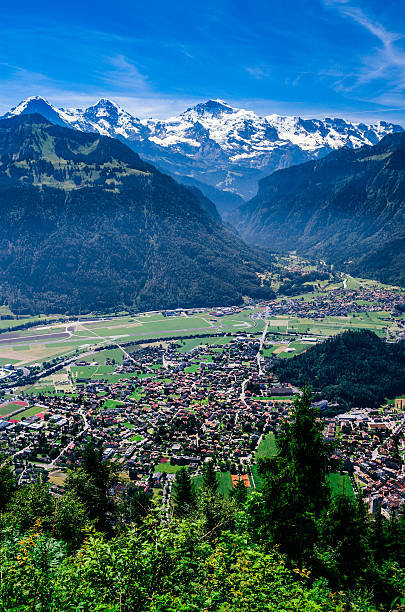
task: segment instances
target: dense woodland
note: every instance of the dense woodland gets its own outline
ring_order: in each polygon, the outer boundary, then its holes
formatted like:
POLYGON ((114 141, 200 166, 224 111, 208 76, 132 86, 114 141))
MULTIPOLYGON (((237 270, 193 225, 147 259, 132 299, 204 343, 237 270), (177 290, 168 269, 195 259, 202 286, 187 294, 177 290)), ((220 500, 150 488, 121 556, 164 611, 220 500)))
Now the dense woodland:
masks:
POLYGON ((172 496, 174 514, 169 522, 164 521, 153 501, 144 491, 129 487, 121 497, 111 496, 111 486, 117 479, 117 465, 102 461, 102 450, 89 443, 83 450, 81 466, 69 470, 63 497, 52 497, 45 482, 17 488, 7 461, 0 467, 0 606, 4 611, 87 611, 132 612, 136 611, 185 612, 208 610, 225 612, 298 611, 302 612, 399 610, 404 597, 405 514, 384 522, 379 512, 373 517, 367 514, 362 498, 331 497, 325 480, 331 451, 322 437, 322 423, 317 422, 309 393, 305 391, 303 397, 296 401, 295 416, 278 437, 278 457, 261 460, 262 490, 249 492, 240 480, 228 500, 218 494, 218 483, 213 461, 205 466, 201 489, 196 491, 186 468, 178 472, 172 496))
POLYGON ((55 126, 36 114, 0 121, 0 297, 16 313, 51 312, 78 314, 89 311, 107 311, 127 308, 144 311, 153 309, 234 304, 242 303, 244 297, 271 298, 275 296, 269 284, 262 281, 257 275, 272 268, 270 255, 253 250, 220 222, 214 206, 197 190, 190 190, 142 161, 137 154, 117 140, 55 126))
POLYGON ((329 280, 333 277, 330 273, 317 270, 303 273, 286 271, 285 275, 281 280, 279 288, 279 294, 287 296, 293 296, 308 292, 313 291, 318 281, 329 280))
POLYGON ((288 360, 277 360, 272 368, 282 382, 286 381, 298 386, 310 383, 318 399, 325 399, 334 404, 338 404, 337 413, 356 407, 379 407, 389 398, 405 393, 405 343, 388 343, 369 330, 345 332, 327 340, 288 360))
POLYGON ((242 236, 251 243, 281 251, 296 250, 300 253, 325 259, 356 276, 376 278, 378 281, 405 286, 405 134, 401 132, 385 136, 376 146, 364 146, 358 149, 343 148, 331 153, 321 160, 312 161, 281 170, 260 181, 258 194, 253 199, 239 207, 236 224, 242 236))

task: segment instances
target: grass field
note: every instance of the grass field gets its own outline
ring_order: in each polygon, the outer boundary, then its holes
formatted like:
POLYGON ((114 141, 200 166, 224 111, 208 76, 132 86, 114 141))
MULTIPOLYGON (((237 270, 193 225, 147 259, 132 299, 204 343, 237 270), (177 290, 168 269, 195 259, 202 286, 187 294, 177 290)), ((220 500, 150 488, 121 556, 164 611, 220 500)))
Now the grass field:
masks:
POLYGON ((180 470, 182 466, 176 465, 171 465, 170 462, 166 462, 168 463, 160 463, 156 465, 154 471, 157 472, 171 473, 175 473, 180 470))
POLYGON ((132 424, 128 422, 124 422, 122 425, 126 428, 129 429, 133 429, 135 426, 132 424))
POLYGON ((277 451, 275 438, 274 433, 270 432, 262 439, 258 448, 255 454, 256 461, 260 458, 272 457, 277 455, 277 451))
POLYGON ((194 373, 198 371, 200 367, 199 364, 195 364, 190 366, 189 366, 184 369, 184 372, 189 373, 194 373))
MULTIPOLYGON (((227 472, 217 472, 217 479, 219 483, 218 492, 225 497, 229 497, 229 495, 233 488, 231 474, 228 470, 227 472)), ((197 476, 194 476, 192 480, 197 490, 202 486, 202 476, 201 475, 197 476)))
POLYGON ((113 409, 124 405, 122 401, 118 400, 109 399, 105 401, 102 408, 113 409))
POLYGON ((15 420, 20 421, 31 416, 37 415, 38 414, 43 411, 42 409, 37 406, 36 406, 29 408, 18 414, 13 417, 15 420))
MULTIPOLYGON (((28 344, 13 343, 0 345, 0 364, 10 362, 20 366, 49 360, 55 357, 78 355, 91 352, 94 348, 117 341, 121 344, 127 344, 131 342, 161 339, 172 337, 180 339, 186 335, 194 337, 184 339, 178 350, 184 353, 201 344, 225 346, 232 338, 228 334, 234 335, 244 330, 257 335, 263 330, 264 320, 250 318, 257 312, 262 312, 264 308, 252 308, 248 307, 234 314, 221 317, 214 316, 208 311, 201 314, 186 316, 165 317, 160 314, 128 315, 107 318, 91 322, 91 315, 82 317, 81 321, 71 321, 66 326, 66 318, 48 328, 40 326, 14 333, 20 337, 33 336, 37 338, 28 344), (51 339, 49 334, 65 332, 67 327, 74 330, 69 332, 71 337, 51 339), (199 338, 208 333, 219 333, 224 335, 217 337, 213 336, 199 338), (45 340, 44 333, 49 335, 45 340)), ((347 317, 328 317, 318 320, 284 316, 275 316, 270 319, 269 334, 286 334, 290 339, 292 334, 298 336, 306 334, 323 337, 332 336, 346 329, 365 328, 371 329, 381 336, 385 336, 388 323, 382 319, 387 315, 383 312, 355 313, 347 317)), ((85 355, 87 360, 91 359, 103 365, 107 357, 122 364, 123 354, 119 347, 85 355)), ((42 316, 0 321, 0 329, 10 325, 28 321, 42 321, 47 320, 42 316)), ((280 351, 280 357, 288 358, 305 350, 306 346, 290 344, 296 351, 280 351)), ((356 285, 379 286, 377 282, 348 278, 348 284, 356 285)), ((278 348, 267 345, 263 355, 269 355, 278 348)), ((305 294, 305 299, 310 300, 315 294, 305 294)))
POLYGON ((0 416, 5 416, 19 409, 24 408, 20 404, 10 403, 6 405, 1 407, 0 408, 0 416))
POLYGON ((350 497, 354 498, 354 494, 352 485, 348 474, 332 473, 327 475, 327 480, 329 484, 331 492, 332 497, 342 494, 348 495, 350 497))
POLYGON ((251 482, 251 484, 252 488, 256 487, 256 489, 260 490, 264 483, 264 481, 261 477, 258 472, 258 466, 256 465, 252 465, 251 468, 252 473, 254 481, 255 482, 251 482))
POLYGON ((185 339, 182 341, 180 346, 177 350, 182 354, 186 353, 190 351, 194 348, 198 346, 205 345, 225 345, 229 343, 233 338, 229 336, 221 336, 215 337, 211 336, 213 337, 195 338, 185 339))

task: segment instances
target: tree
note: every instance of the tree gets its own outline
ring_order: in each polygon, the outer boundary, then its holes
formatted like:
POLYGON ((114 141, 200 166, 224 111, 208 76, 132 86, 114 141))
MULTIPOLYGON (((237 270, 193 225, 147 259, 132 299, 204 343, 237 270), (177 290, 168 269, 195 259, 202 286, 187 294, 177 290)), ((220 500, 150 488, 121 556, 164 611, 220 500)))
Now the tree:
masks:
POLYGON ((45 529, 50 528, 55 510, 55 500, 50 493, 48 485, 39 480, 35 483, 22 487, 15 492, 6 508, 8 515, 12 520, 12 524, 17 527, 23 532, 34 527, 35 522, 40 519, 45 529))
POLYGON ((342 495, 335 498, 330 507, 321 521, 321 538, 323 546, 329 546, 336 551, 336 562, 338 579, 342 585, 350 585, 356 577, 366 569, 371 552, 368 545, 367 518, 365 514, 364 503, 361 498, 355 501, 346 496, 342 495))
POLYGON ((239 479, 233 489, 231 494, 235 502, 238 507, 243 507, 247 499, 247 488, 244 483, 243 479, 239 479))
POLYGON ((175 512, 177 516, 182 517, 187 516, 191 511, 195 509, 196 497, 193 484, 189 472, 187 468, 183 467, 176 473, 176 479, 174 483, 172 496, 175 504, 175 512))
POLYGON ((322 431, 323 425, 316 420, 318 412, 311 407, 311 394, 305 387, 302 396, 295 400, 295 409, 290 422, 286 422, 277 441, 278 455, 272 459, 259 459, 259 471, 264 480, 263 492, 263 506, 256 504, 252 505, 252 512, 259 511, 260 517, 252 516, 252 524, 257 526, 253 537, 259 538, 263 537, 280 546, 291 558, 300 563, 310 555, 317 538, 317 527, 316 520, 329 500, 329 493, 325 478, 327 461, 328 447, 323 438, 322 431))
POLYGON ((14 476, 13 471, 8 461, 0 467, 0 511, 2 511, 10 500, 15 489, 16 485, 14 476))
POLYGON ((68 544, 70 548, 78 548, 84 539, 84 530, 89 521, 88 513, 84 504, 71 492, 68 492, 57 500, 57 505, 55 510, 54 535, 68 544))
POLYGON ((206 462, 203 470, 202 479, 202 487, 204 490, 208 490, 214 494, 216 493, 219 485, 215 468, 213 460, 211 460, 206 462))
POLYGON ((323 435, 323 423, 317 420, 319 412, 312 407, 312 396, 308 387, 304 387, 302 396, 297 398, 294 403, 295 408, 293 416, 290 422, 285 423, 280 435, 276 441, 279 455, 288 465, 291 472, 291 477, 295 482, 307 510, 319 515, 327 503, 329 496, 329 489, 326 482, 326 473, 328 458, 331 448, 325 441, 323 435))
POLYGON ((66 491, 72 492, 84 505, 90 518, 94 520, 98 529, 105 531, 110 529, 110 519, 115 507, 113 499, 109 493, 109 489, 117 480, 117 466, 113 463, 107 461, 103 461, 103 448, 96 448, 93 443, 89 443, 84 450, 82 458, 82 463, 80 467, 69 471, 65 483, 66 491))
POLYGON ((130 498, 129 507, 130 520, 137 524, 141 523, 144 518, 148 515, 152 507, 152 496, 146 493, 143 488, 137 488, 133 493, 130 498))

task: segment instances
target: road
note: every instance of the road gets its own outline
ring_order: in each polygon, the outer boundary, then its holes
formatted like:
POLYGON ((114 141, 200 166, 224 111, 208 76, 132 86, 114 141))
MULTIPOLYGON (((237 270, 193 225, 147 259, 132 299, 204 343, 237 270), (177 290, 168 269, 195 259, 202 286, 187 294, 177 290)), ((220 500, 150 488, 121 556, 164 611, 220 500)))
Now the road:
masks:
MULTIPOLYGON (((269 319, 267 318, 265 322, 265 325, 260 341, 259 349, 257 354, 256 357, 258 368, 258 372, 260 376, 264 376, 264 372, 262 366, 262 352, 265 340, 269 325, 269 319)), ((268 311, 268 307, 267 309, 266 315, 267 317, 269 316, 268 311)))

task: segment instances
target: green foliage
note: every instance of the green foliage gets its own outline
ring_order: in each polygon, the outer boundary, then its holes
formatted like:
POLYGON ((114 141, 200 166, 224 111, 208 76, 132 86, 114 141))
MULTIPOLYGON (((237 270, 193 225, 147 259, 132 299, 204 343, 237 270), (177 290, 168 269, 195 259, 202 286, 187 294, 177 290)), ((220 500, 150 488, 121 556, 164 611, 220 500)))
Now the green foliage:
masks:
POLYGON ((188 469, 183 466, 176 474, 176 479, 173 486, 172 496, 174 503, 174 508, 175 514, 179 517, 183 517, 189 515, 195 507, 196 501, 196 496, 194 488, 188 469))
POLYGON ((213 460, 209 460, 211 461, 206 462, 203 469, 202 480, 202 486, 204 490, 209 491, 214 494, 217 492, 219 484, 215 467, 213 460))
POLYGON ((35 484, 31 484, 18 489, 7 506, 7 511, 6 518, 10 518, 11 524, 21 532, 25 532, 32 528, 38 519, 47 530, 51 527, 53 514, 55 509, 55 500, 49 492, 49 486, 39 480, 35 484))
POLYGON ((239 479, 236 484, 231 493, 231 497, 233 497, 238 508, 243 508, 248 496, 248 492, 247 488, 242 479, 239 479))
POLYGON ((0 562, 3 573, 0 589, 0 602, 3 610, 54 612, 96 611, 123 612, 145 611, 158 612, 198 611, 208 609, 220 612, 246 612, 299 610, 305 612, 336 611, 338 600, 332 597, 326 584, 321 581, 311 582, 307 573, 288 568, 284 560, 275 549, 265 553, 259 546, 251 544, 244 536, 224 532, 214 544, 203 537, 199 524, 187 521, 165 527, 151 521, 144 530, 129 530, 121 536, 109 540, 100 534, 90 531, 80 551, 70 557, 66 557, 62 548, 53 540, 46 540, 38 527, 22 539, 3 541, 0 550, 0 562))
POLYGON ((1 516, 0 545, 0 610, 14 612, 103 612, 199 612, 206 609, 215 612, 318 612, 386 612, 397 609, 405 594, 405 512, 384 523, 380 514, 368 516, 363 500, 339 496, 329 499, 325 478, 328 448, 324 443, 316 412, 311 407, 311 394, 306 390, 295 402, 295 411, 277 441, 278 456, 260 459, 259 467, 263 480, 262 490, 248 493, 242 481, 234 488, 230 500, 217 493, 215 470, 205 469, 205 484, 196 495, 188 470, 182 467, 177 474, 172 494, 177 517, 166 523, 160 509, 142 489, 129 488, 116 505, 109 495, 110 484, 115 481, 115 466, 102 461, 102 449, 89 445, 84 450, 81 466, 70 472, 65 494, 57 499, 51 496, 47 485, 41 482, 16 489, 1 516))
POLYGON ((4 510, 5 506, 9 502, 14 491, 16 486, 14 475, 12 468, 8 462, 4 462, 0 467, 0 511, 4 510))
POLYGON ((77 469, 70 470, 66 479, 65 484, 66 491, 70 492, 79 500, 90 518, 95 521, 97 527, 105 531, 109 529, 111 516, 114 511, 114 503, 109 493, 110 487, 116 482, 117 466, 110 462, 103 461, 103 448, 97 448, 90 442, 84 449, 81 466, 77 469))

